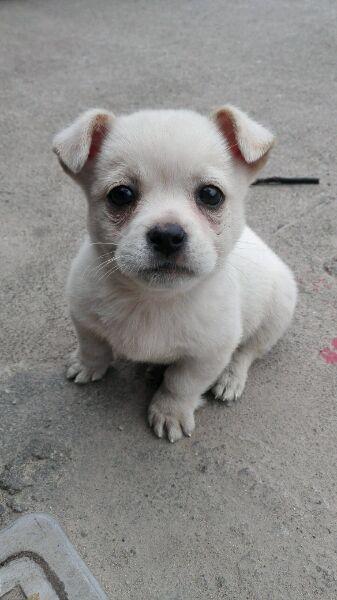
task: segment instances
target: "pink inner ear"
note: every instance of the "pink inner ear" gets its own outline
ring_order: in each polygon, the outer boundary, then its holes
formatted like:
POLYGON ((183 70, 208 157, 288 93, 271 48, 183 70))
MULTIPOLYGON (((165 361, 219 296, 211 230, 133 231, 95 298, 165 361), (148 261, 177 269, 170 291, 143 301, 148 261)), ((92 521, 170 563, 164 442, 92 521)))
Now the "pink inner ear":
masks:
POLYGON ((226 139, 228 143, 228 148, 234 158, 242 161, 246 163, 238 145, 235 132, 235 128, 233 124, 232 120, 228 114, 220 112, 217 117, 217 122, 220 129, 226 139))
POLYGON ((106 135, 107 135, 108 129, 105 123, 100 119, 94 126, 94 130, 92 134, 91 144, 88 159, 92 159, 96 157, 96 156, 100 150, 103 141, 106 135))

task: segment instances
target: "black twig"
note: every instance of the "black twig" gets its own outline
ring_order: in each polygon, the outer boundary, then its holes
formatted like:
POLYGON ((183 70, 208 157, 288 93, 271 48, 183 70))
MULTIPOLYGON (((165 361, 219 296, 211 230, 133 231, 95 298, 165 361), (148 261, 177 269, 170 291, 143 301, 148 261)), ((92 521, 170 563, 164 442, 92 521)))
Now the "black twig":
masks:
POLYGON ((252 184, 253 186, 258 185, 315 185, 319 184, 319 178, 311 177, 270 177, 266 178, 256 179, 252 184))

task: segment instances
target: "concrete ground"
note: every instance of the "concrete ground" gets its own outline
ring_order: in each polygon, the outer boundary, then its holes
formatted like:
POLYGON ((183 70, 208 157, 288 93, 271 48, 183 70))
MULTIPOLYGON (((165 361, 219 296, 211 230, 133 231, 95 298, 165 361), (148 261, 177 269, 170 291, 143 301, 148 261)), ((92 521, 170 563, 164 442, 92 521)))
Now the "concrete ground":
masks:
POLYGON ((336 599, 337 591, 336 363, 331 342, 337 335, 337 281, 336 136, 336 6, 333 0, 311 1, 182 0, 95 0, 3 0, 0 5, 0 80, 1 324, 0 511, 3 526, 12 521, 20 511, 46 511, 57 518, 109 596, 121 600, 181 600, 218 598, 260 600, 336 599), (146 408, 152 393, 140 366, 119 365, 104 382, 80 388, 64 379, 64 361, 75 340, 62 293, 69 265, 85 229, 85 203, 80 191, 63 174, 50 150, 52 135, 85 108, 97 105, 121 112, 146 107, 190 107, 203 111, 230 100, 276 131, 279 140, 264 174, 292 176, 320 176, 319 187, 252 188, 247 204, 248 221, 294 269, 300 288, 299 304, 291 330, 272 353, 253 367, 243 399, 230 409, 210 402, 198 415, 195 436, 173 446, 154 437, 145 423, 146 408))

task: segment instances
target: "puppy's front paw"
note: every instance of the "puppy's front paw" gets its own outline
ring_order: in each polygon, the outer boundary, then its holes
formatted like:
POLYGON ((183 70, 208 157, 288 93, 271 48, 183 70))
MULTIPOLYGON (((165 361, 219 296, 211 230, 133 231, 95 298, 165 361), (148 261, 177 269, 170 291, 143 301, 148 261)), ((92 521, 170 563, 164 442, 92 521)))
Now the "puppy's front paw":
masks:
POLYGON ((212 391, 216 399, 227 403, 237 401, 241 396, 244 389, 247 377, 247 370, 241 369, 236 365, 233 364, 227 367, 222 373, 213 387, 212 391))
POLYGON ((103 378, 109 366, 109 362, 105 361, 99 364, 85 364, 78 356, 77 352, 71 356, 69 362, 69 366, 67 370, 67 379, 72 380, 78 384, 85 384, 85 383, 97 381, 103 378))
POLYGON ((194 414, 195 406, 181 400, 175 399, 169 395, 158 390, 153 399, 149 407, 148 416, 149 423, 158 437, 161 438, 166 434, 170 442, 175 442, 182 438, 183 434, 190 437, 195 427, 194 414))

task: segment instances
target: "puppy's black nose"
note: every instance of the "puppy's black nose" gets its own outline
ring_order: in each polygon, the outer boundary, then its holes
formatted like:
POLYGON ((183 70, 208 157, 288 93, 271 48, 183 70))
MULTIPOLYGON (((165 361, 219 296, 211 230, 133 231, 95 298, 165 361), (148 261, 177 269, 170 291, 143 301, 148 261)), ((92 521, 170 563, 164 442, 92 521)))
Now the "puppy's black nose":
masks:
POLYGON ((167 256, 177 253, 181 250, 187 238, 187 234, 181 226, 177 224, 166 224, 161 226, 157 225, 151 228, 147 233, 147 239, 154 249, 164 255, 167 256))

